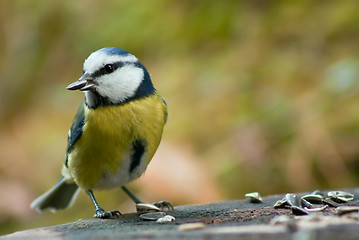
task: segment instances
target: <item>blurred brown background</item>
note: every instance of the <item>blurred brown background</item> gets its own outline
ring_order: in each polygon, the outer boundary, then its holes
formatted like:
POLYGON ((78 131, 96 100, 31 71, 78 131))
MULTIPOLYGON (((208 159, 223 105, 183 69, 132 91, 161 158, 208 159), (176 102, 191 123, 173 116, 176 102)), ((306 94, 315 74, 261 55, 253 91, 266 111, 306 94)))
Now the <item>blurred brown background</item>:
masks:
MULTIPOLYGON (((92 52, 105 46, 116 46, 134 53, 148 69, 155 85, 167 102, 170 114, 161 145, 146 173, 140 180, 128 185, 145 202, 168 200, 176 204, 190 204, 229 199, 240 199, 246 192, 259 191, 262 195, 320 189, 333 189, 357 186, 359 174, 359 6, 357 1, 188 1, 142 0, 102 1, 98 0, 78 1, 44 1, 0 0, 0 229, 0 233, 67 222, 92 217, 94 210, 89 198, 82 192, 72 208, 54 214, 50 212, 39 214, 28 209, 30 202, 53 185, 58 180, 65 155, 67 133, 77 108, 83 97, 82 93, 66 91, 65 87, 82 75, 82 62, 92 52)), ((99 201, 105 209, 117 209, 124 213, 134 211, 134 204, 120 191, 96 193, 99 201)))

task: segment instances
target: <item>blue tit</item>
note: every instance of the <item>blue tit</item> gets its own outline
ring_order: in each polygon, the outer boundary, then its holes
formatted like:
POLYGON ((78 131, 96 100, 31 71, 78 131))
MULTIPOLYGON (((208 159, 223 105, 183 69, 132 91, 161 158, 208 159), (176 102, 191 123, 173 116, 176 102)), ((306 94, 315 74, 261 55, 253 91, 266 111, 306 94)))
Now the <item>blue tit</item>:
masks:
POLYGON ((119 215, 119 211, 104 211, 99 205, 94 197, 93 190, 102 189, 121 188, 126 193, 137 203, 143 203, 123 185, 140 177, 145 171, 160 143, 164 126, 167 120, 167 107, 165 101, 156 90, 153 85, 148 72, 135 56, 124 50, 112 47, 108 47, 93 52, 85 61, 83 65, 83 74, 78 80, 67 87, 68 90, 79 90, 84 92, 84 100, 75 116, 68 135, 68 143, 66 153, 66 161, 63 167, 61 179, 48 191, 32 202, 31 208, 40 211, 47 209, 53 210, 64 209, 72 203, 80 188, 88 193, 95 207, 95 218, 112 218, 119 215))

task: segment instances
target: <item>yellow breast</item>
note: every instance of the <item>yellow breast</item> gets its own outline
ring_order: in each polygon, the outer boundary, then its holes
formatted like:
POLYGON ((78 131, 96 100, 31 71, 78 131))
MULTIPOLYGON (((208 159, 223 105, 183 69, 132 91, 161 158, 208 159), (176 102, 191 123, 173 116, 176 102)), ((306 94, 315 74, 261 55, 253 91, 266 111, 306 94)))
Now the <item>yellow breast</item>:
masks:
POLYGON ((93 189, 105 175, 116 175, 119 182, 115 184, 121 185, 137 177, 143 173, 141 172, 135 176, 131 177, 129 170, 124 168, 125 161, 130 161, 130 157, 133 152, 133 144, 135 140, 145 141, 145 151, 144 153, 146 165, 149 163, 158 147, 161 139, 166 116, 166 107, 159 95, 156 93, 145 98, 131 101, 122 105, 114 106, 99 107, 95 109, 90 109, 85 106, 85 122, 82 135, 75 145, 68 157, 68 165, 70 173, 80 187, 86 189, 93 189), (119 174, 124 176, 117 176, 119 174))

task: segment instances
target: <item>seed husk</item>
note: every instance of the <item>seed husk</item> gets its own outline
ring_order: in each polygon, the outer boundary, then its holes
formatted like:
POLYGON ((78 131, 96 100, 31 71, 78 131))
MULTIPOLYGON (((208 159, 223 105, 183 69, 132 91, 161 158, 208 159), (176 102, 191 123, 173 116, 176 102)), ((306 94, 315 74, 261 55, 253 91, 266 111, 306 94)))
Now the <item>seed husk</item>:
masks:
POLYGON ((309 212, 320 212, 324 210, 329 206, 327 205, 323 205, 322 207, 312 208, 308 208, 304 207, 305 210, 309 212))
POLYGON ((249 198, 249 201, 252 203, 262 203, 262 198, 258 192, 251 192, 253 193, 249 193, 245 194, 245 197, 249 198))
POLYGON ((329 198, 325 198, 323 201, 323 203, 329 206, 330 207, 339 207, 340 205, 340 204, 334 201, 329 198))
POLYGON ((152 212, 148 213, 144 213, 139 216, 141 219, 151 221, 157 221, 157 220, 166 216, 166 213, 164 212, 152 212))
POLYGON ((319 190, 317 190, 313 191, 310 195, 319 195, 323 197, 327 195, 326 194, 319 190))
POLYGON ((308 215, 309 213, 308 211, 301 207, 297 206, 291 206, 292 213, 297 216, 308 215))
POLYGON ((323 202, 323 198, 324 200, 323 196, 322 196, 318 194, 308 194, 303 196, 302 195, 302 199, 304 199, 309 202, 313 204, 322 204, 323 202))
POLYGON ((274 207, 275 209, 280 208, 288 208, 289 206, 287 204, 287 200, 284 198, 279 200, 274 204, 273 208, 274 207))
POLYGON ((345 203, 354 199, 354 195, 348 192, 340 191, 332 191, 328 192, 328 197, 332 200, 339 203, 345 203))
POLYGON ((287 193, 283 199, 279 200, 275 203, 273 207, 276 208, 290 208, 292 206, 300 206, 300 198, 295 194, 291 193, 287 193))
POLYGON ((140 204, 136 204, 136 209, 138 214, 148 213, 155 212, 159 212, 160 210, 159 208, 152 204, 144 203, 138 203, 140 204))
POLYGON ((299 197, 295 194, 291 193, 287 193, 285 196, 286 201, 287 199, 287 204, 290 206, 300 206, 300 201, 299 197))
POLYGON ((315 207, 308 201, 302 198, 300 200, 300 206, 302 207, 311 209, 315 207))

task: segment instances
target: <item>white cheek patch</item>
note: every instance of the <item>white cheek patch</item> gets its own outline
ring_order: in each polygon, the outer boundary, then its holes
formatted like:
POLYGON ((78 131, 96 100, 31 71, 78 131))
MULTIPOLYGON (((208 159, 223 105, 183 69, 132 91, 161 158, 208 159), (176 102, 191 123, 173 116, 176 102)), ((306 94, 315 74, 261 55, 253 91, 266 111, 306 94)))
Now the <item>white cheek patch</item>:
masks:
POLYGON ((106 52, 102 51, 97 51, 93 53, 85 60, 83 67, 84 71, 87 72, 92 73, 96 71, 104 66, 108 63, 119 62, 137 62, 138 60, 135 56, 131 54, 125 55, 107 55, 106 52))
POLYGON ((144 73, 143 69, 136 67, 130 64, 122 67, 110 74, 105 75, 97 79, 98 86, 97 89, 98 93, 102 96, 106 96, 110 101, 114 103, 118 103, 123 101, 133 96, 140 85, 144 77, 144 73))

